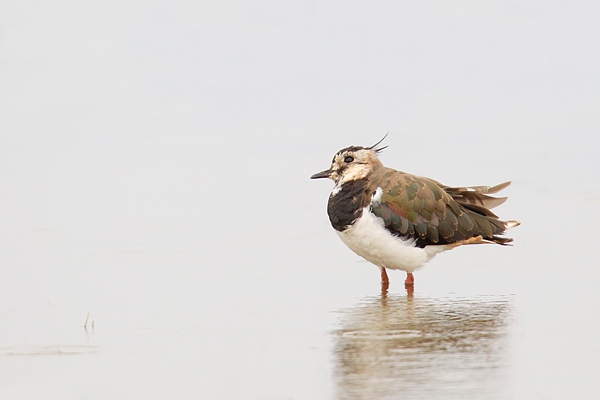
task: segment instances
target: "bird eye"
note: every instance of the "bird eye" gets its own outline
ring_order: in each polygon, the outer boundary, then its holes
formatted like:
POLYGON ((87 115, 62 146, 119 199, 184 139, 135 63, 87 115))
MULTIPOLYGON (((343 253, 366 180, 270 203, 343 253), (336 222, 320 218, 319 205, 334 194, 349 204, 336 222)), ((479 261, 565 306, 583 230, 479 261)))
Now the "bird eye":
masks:
POLYGON ((345 157, 344 162, 349 163, 353 162, 354 160, 354 158, 350 156, 346 156, 348 157, 345 157))

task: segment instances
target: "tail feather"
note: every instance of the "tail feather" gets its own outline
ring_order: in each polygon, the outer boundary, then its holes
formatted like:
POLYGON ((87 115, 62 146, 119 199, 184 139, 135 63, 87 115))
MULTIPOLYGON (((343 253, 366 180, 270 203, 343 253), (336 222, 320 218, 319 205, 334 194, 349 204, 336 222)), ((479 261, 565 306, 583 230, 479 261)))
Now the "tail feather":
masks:
POLYGON ((475 236, 480 235, 485 243, 494 243, 502 245, 506 245, 513 241, 513 238, 503 236, 506 230, 520 225, 520 221, 512 220, 504 221, 500 220, 492 213, 487 210, 488 212, 484 214, 480 209, 485 210, 482 206, 475 207, 472 205, 464 208, 473 223, 474 228, 471 234, 475 236))
POLYGON ((443 187, 444 190, 453 197, 455 201, 464 206, 472 205, 481 206, 489 210, 503 204, 507 199, 507 197, 501 197, 499 198, 488 195, 490 194, 494 194, 508 187, 512 183, 509 181, 491 187, 487 186, 457 187, 443 187))
POLYGON ((490 240, 494 243, 502 245, 509 245, 509 243, 513 242, 513 238, 497 236, 498 235, 494 235, 492 239, 490 240))

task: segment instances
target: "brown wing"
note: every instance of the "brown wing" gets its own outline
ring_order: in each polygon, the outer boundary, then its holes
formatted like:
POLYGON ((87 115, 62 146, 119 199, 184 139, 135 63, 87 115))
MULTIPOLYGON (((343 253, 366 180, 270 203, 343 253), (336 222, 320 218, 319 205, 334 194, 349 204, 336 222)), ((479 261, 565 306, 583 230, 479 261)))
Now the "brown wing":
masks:
POLYGON ((509 243, 512 239, 499 237, 507 228, 507 223, 499 220, 484 204, 491 201, 492 197, 480 191, 472 191, 478 194, 473 197, 468 189, 460 188, 451 188, 444 186, 433 180, 385 168, 377 178, 376 183, 382 190, 380 201, 374 201, 371 207, 372 212, 383 219, 386 229, 399 236, 416 239, 418 247, 434 244, 450 244, 481 235, 484 239, 502 244, 509 243), (485 201, 477 203, 482 197, 485 201))

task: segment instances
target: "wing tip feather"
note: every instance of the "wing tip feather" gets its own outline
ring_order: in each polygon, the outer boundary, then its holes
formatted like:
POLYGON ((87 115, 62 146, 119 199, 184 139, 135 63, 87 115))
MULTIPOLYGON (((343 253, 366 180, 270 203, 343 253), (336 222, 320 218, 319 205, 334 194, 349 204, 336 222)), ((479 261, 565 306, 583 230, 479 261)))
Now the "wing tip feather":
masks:
POLYGON ((520 221, 514 220, 509 220, 504 222, 505 228, 506 229, 508 229, 519 226, 521 223, 520 221))

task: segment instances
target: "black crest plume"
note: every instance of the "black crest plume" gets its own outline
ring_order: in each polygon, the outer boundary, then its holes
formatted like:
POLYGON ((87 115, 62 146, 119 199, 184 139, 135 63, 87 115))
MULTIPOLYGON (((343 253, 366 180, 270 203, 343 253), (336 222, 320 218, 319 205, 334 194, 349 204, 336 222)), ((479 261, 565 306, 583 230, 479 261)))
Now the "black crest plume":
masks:
POLYGON ((388 136, 389 132, 385 134, 383 138, 373 145, 369 147, 365 148, 369 150, 373 150, 377 153, 379 153, 381 152, 389 146, 378 147, 380 148, 376 147, 381 144, 385 139, 388 136))

